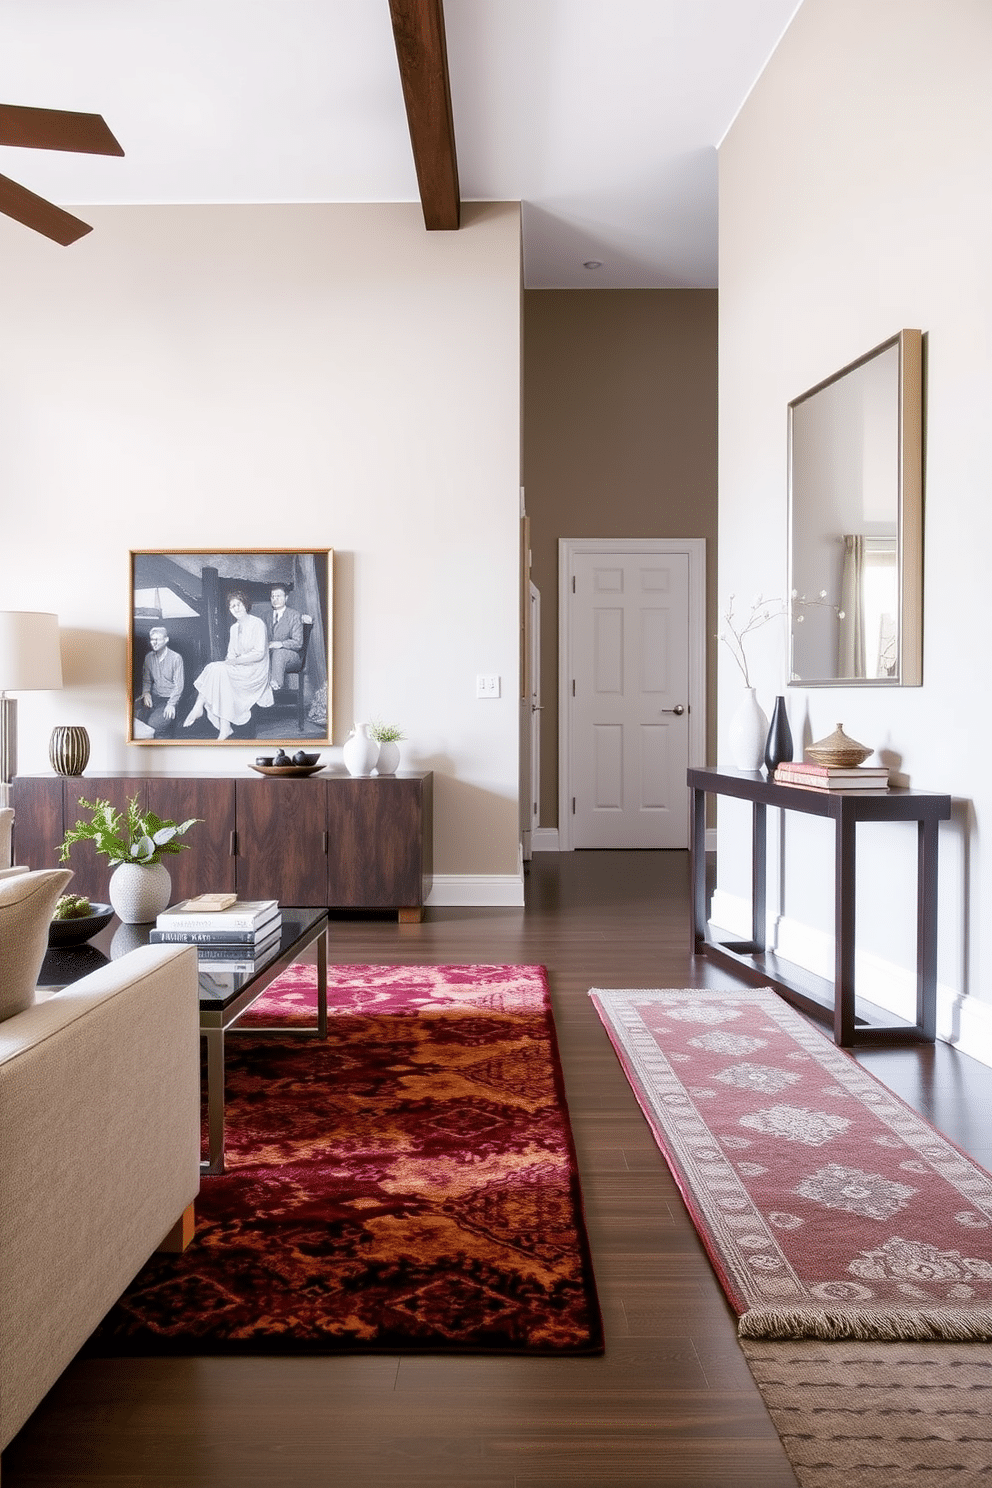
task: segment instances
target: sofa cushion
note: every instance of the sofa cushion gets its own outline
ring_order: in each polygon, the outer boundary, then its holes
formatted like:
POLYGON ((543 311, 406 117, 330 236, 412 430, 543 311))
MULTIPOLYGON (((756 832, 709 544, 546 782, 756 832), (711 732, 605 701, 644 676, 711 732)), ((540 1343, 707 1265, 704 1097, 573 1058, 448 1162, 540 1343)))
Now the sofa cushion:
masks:
POLYGON ((56 902, 73 876, 71 870, 52 869, 25 873, 0 880, 0 1022, 20 1012, 33 1004, 38 976, 48 944, 49 927, 56 902))

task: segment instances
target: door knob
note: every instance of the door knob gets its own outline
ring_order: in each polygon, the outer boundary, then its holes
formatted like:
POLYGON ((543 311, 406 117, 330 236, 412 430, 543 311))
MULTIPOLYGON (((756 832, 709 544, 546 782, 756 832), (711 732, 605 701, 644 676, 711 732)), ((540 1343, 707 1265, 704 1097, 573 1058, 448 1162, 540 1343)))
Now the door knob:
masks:
POLYGON ((686 710, 682 704, 677 704, 673 707, 659 710, 664 713, 671 713, 677 716, 682 716, 686 710))

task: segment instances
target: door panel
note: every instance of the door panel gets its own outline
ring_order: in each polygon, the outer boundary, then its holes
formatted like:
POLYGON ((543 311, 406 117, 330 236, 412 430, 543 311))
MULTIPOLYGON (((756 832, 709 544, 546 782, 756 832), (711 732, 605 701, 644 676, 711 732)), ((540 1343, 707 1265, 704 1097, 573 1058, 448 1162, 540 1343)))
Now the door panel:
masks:
POLYGON ((689 559, 687 553, 638 551, 634 544, 629 552, 578 552, 573 555, 569 621, 571 644, 571 682, 568 717, 572 804, 571 838, 573 847, 686 848, 688 841, 686 770, 688 763, 689 613, 689 559))

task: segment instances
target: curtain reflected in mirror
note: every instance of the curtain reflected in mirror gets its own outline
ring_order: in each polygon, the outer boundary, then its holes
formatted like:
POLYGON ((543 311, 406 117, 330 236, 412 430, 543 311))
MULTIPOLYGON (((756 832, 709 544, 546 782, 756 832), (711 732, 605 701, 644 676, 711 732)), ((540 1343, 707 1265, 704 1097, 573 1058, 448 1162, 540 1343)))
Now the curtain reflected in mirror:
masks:
POLYGON ((922 495, 922 337, 919 331, 904 331, 789 404, 790 479, 789 530, 791 613, 791 681, 793 685, 917 684, 921 681, 922 495))
POLYGON ((877 537, 846 533, 843 540, 844 551, 838 620, 838 652, 837 675, 844 678, 883 680, 894 676, 897 662, 897 637, 898 585, 896 536, 877 537))

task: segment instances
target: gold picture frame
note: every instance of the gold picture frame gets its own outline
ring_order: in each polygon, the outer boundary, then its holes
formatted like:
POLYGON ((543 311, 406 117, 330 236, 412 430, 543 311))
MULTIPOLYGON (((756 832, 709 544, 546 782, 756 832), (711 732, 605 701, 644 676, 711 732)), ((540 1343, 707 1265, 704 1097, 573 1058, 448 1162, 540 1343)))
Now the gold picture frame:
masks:
POLYGON ((128 688, 128 743, 147 745, 305 745, 330 742, 332 708, 333 604, 333 550, 272 549, 264 550, 132 550, 129 559, 128 688))

